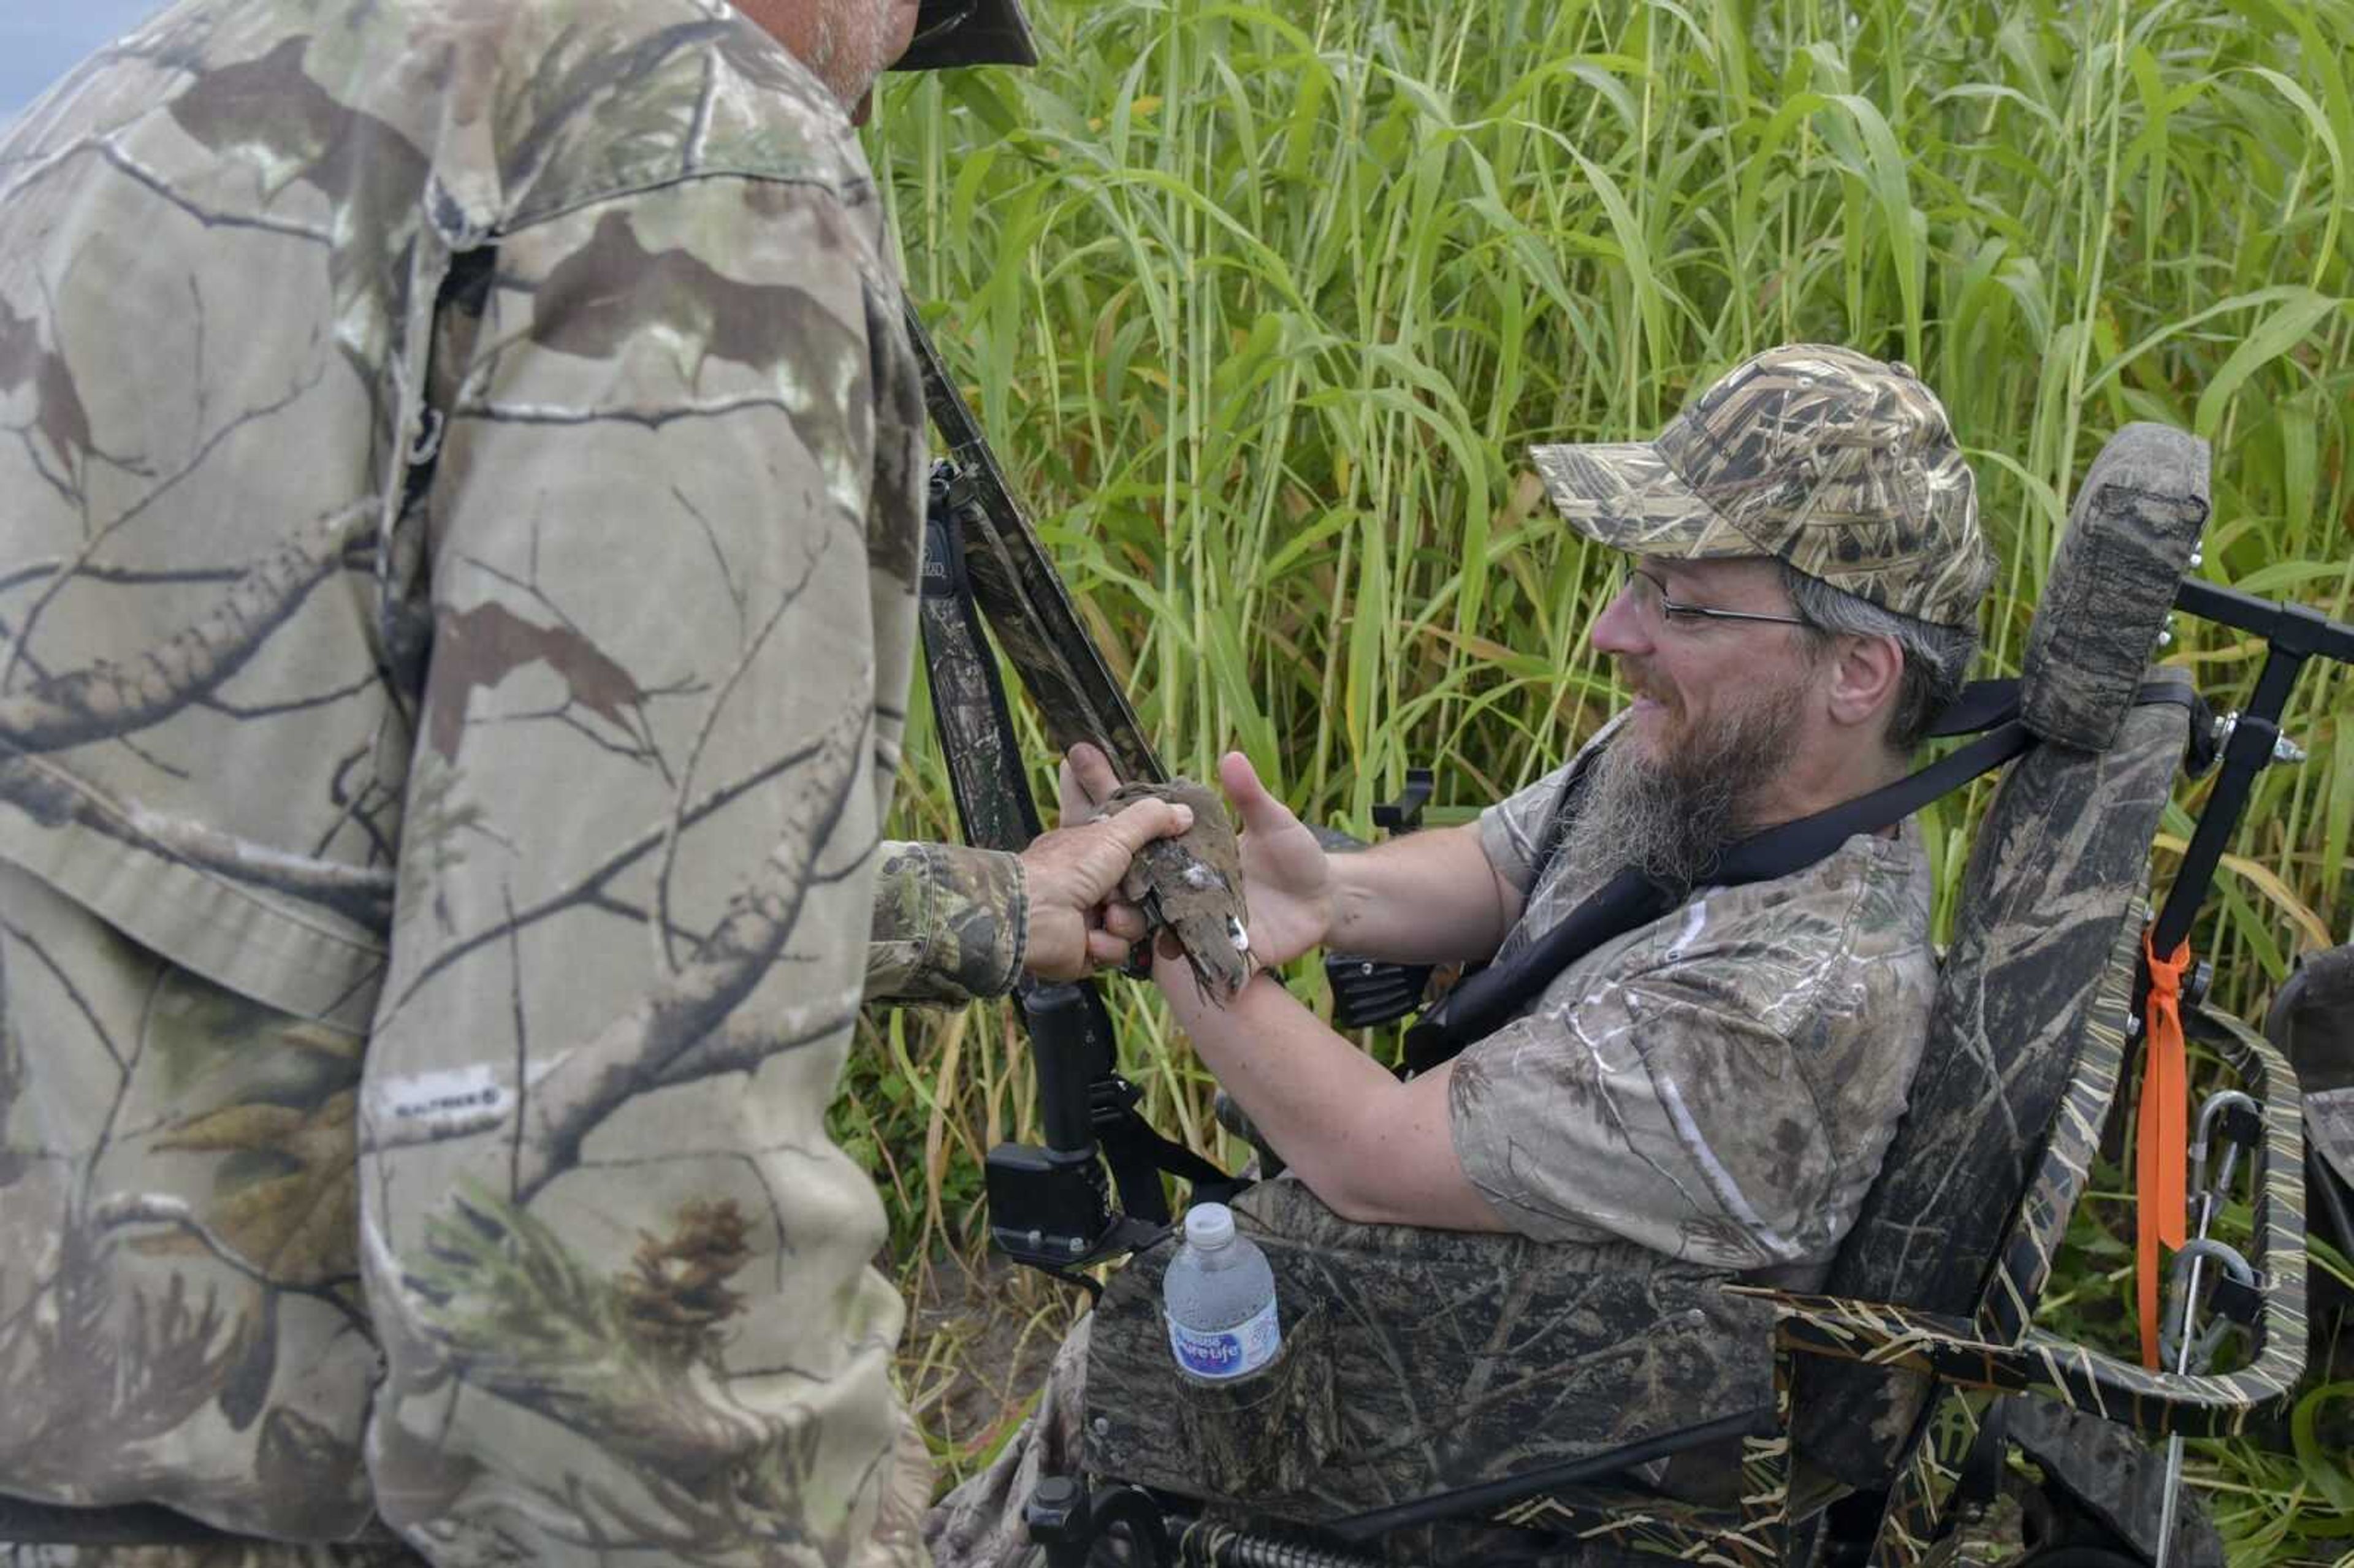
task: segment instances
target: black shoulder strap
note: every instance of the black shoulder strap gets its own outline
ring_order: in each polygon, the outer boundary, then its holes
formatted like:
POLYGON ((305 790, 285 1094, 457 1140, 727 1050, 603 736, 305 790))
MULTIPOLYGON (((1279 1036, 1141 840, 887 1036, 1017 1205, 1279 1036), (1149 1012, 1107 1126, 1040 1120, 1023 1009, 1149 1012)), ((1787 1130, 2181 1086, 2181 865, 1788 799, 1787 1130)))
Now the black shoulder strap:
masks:
MULTIPOLYGON (((2023 753, 2038 741, 2020 719, 2017 680, 1973 682, 1933 722, 1929 734, 1941 737, 1977 734, 1978 738, 1903 779, 1813 815, 1764 831, 1727 849, 1710 880, 1712 886, 1731 886, 1789 875, 1829 856, 1853 834, 1881 831, 2023 753)), ((1603 943, 1669 913, 1677 900, 1666 890, 1631 868, 1620 872, 1513 959, 1473 974, 1406 1032, 1404 1065, 1412 1073, 1426 1072, 1511 1020, 1571 964, 1603 943)), ((2171 704, 2199 710, 2199 698, 2180 671, 2160 671, 2137 691, 2136 705, 2171 704)))
MULTIPOLYGON (((1786 876, 1822 860, 1856 833, 1879 832, 2022 753, 2035 739, 2017 717, 2016 682, 1974 683, 1940 717, 1931 733, 1945 736, 1988 730, 1976 740, 1897 782, 1810 816, 1766 830, 1728 848, 1710 879, 1711 885, 1732 886, 1786 876)), ((1510 1021, 1570 965, 1602 944, 1669 913, 1678 896, 1634 868, 1625 868, 1509 962, 1490 967, 1467 980, 1406 1032, 1405 1063, 1410 1072, 1426 1072, 1510 1021)))

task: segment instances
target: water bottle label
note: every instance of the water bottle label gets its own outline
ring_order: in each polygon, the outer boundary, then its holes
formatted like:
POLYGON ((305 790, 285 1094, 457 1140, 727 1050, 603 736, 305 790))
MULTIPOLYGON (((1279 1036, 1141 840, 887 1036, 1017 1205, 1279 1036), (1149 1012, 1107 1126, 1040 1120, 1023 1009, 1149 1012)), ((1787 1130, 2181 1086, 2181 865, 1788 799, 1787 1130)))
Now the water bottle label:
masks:
POLYGON ((1213 1380, 1240 1378, 1255 1372, 1273 1360, 1281 1344, 1277 1303, 1271 1299, 1258 1313, 1229 1330, 1204 1331, 1188 1329, 1170 1320, 1171 1345, 1179 1366, 1198 1376, 1213 1380))

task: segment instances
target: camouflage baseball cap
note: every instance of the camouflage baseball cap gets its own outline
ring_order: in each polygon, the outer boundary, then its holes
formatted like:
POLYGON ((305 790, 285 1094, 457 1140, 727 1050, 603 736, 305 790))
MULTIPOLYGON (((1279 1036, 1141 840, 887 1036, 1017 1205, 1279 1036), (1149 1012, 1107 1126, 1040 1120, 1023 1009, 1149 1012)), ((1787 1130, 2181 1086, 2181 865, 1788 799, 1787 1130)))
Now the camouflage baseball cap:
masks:
POLYGON ((891 69, 897 70, 918 70, 987 64, 1034 66, 1039 62, 1034 41, 1019 0, 922 0, 911 42, 891 69))
POLYGON ((1569 524, 1598 541, 1633 554, 1690 559, 1766 556, 1898 614, 1945 626, 1969 626, 1993 574, 1993 558, 1978 527, 1973 475, 1956 445, 1943 406, 1910 368, 1836 346, 1797 344, 1770 349, 1736 367, 1702 394, 1652 441, 1538 446, 1531 455, 1555 506, 1569 524))

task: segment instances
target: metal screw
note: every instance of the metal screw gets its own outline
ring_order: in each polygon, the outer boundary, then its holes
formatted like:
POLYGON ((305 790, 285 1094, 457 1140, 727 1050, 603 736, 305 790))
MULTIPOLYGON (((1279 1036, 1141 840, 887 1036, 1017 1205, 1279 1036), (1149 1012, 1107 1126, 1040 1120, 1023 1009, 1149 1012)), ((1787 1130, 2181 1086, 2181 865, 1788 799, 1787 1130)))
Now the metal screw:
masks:
POLYGON ((2189 560, 2190 568, 2196 569, 2203 566, 2203 546, 2195 545, 2189 560))
POLYGON ((2304 763, 2307 758, 2307 752, 2286 734, 2277 735, 2272 758, 2272 762, 2293 765, 2304 763))
POLYGON ((1087 1250, 1087 1241, 1083 1238, 1075 1236, 1068 1239, 1066 1244, 1068 1251, 1075 1255, 1082 1254, 1087 1250))
POLYGON ((2162 650, 2170 646, 2173 641, 2172 619, 2169 615, 2166 624, 2162 626, 2156 635, 2155 648, 2162 650))
POLYGON ((1098 1415, 1092 1421, 1092 1431, 1097 1437, 1108 1437, 1111 1432, 1111 1424, 1108 1416, 1098 1415))

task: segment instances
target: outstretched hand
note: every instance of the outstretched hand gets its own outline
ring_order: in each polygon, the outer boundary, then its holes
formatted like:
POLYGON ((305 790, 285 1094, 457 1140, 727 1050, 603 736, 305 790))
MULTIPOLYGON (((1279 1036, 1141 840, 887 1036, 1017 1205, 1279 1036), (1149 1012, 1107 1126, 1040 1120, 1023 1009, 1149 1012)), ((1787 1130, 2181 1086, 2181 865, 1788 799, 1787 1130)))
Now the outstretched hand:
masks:
POLYGON ((1326 942, 1333 921, 1333 881, 1324 849, 1310 830, 1261 782, 1247 757, 1236 750, 1220 758, 1219 778, 1241 821, 1240 847, 1253 956, 1263 968, 1281 964, 1326 942))

